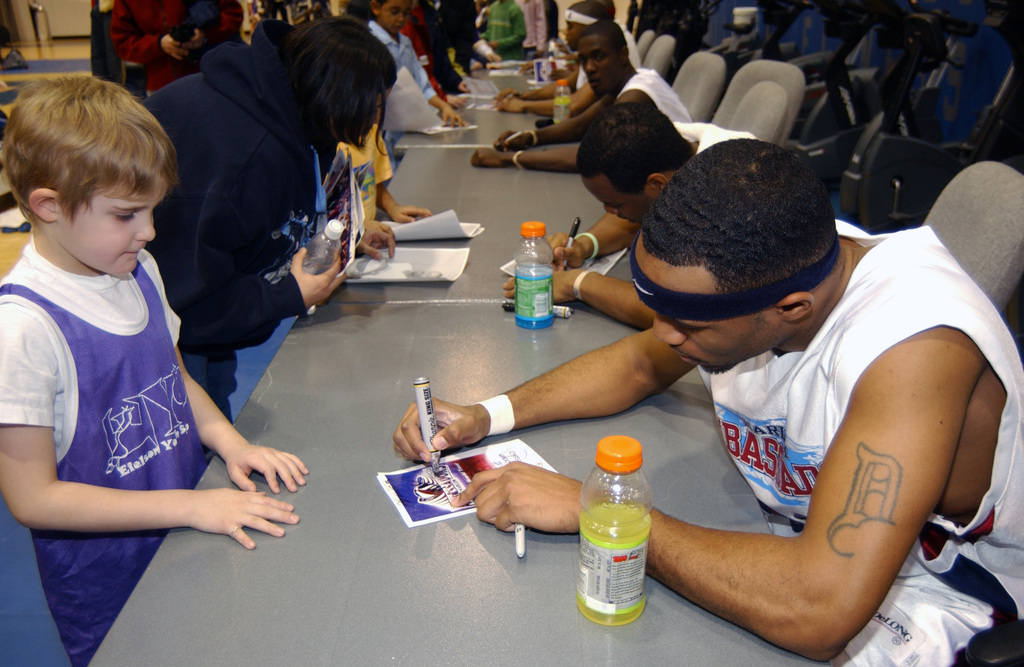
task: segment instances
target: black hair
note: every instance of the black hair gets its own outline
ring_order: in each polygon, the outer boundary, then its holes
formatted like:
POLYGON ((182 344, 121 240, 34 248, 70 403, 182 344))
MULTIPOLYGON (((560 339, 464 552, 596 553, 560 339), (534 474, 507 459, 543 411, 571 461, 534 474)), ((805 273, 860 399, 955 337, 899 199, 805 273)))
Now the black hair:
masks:
POLYGON ((343 16, 318 19, 295 28, 284 37, 279 48, 279 54, 298 104, 303 128, 315 148, 332 152, 338 141, 361 147, 377 119, 379 102, 383 118, 387 91, 396 81, 395 63, 385 46, 358 20, 343 16))
POLYGON ((830 250, 836 236, 834 213, 826 186, 798 157, 777 146, 756 140, 740 139, 718 143, 695 156, 677 171, 645 217, 642 226, 644 249, 654 257, 674 266, 701 266, 713 276, 720 292, 728 293, 746 290, 777 282, 818 261, 830 250))
POLYGON ((637 194, 642 191, 650 174, 677 171, 694 154, 690 144, 682 138, 670 120, 653 105, 634 102, 621 102, 606 108, 590 124, 579 146, 577 154, 577 169, 581 176, 591 178, 603 173, 615 189, 626 194, 637 194))
POLYGON ((351 16, 358 19, 367 24, 371 18, 370 4, 369 0, 351 0, 345 11, 345 15, 351 16))
POLYGON ((606 39, 611 50, 617 53, 627 48, 627 45, 623 31, 618 24, 611 20, 605 19, 601 19, 590 25, 580 34, 581 42, 584 38, 598 36, 606 39))

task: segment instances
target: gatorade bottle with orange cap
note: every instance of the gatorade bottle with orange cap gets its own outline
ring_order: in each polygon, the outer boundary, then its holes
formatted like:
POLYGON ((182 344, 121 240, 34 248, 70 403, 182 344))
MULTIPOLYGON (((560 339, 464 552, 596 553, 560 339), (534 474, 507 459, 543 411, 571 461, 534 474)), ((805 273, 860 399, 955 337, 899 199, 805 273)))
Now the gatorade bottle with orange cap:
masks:
POLYGON ((521 327, 532 329, 546 328, 553 323, 553 251, 545 238, 546 228, 543 222, 531 221, 522 223, 521 228, 522 238, 515 253, 515 322, 521 327))
POLYGON ((553 122, 558 123, 568 119, 570 115, 571 98, 567 79, 559 79, 556 83, 556 87, 553 100, 553 122))
POLYGON ((577 583, 577 605, 586 618, 602 625, 624 625, 639 617, 645 606, 645 569, 651 518, 652 493, 648 479, 642 469, 642 446, 637 440, 626 436, 617 435, 603 438, 598 444, 595 467, 583 483, 581 496, 579 569, 577 583))

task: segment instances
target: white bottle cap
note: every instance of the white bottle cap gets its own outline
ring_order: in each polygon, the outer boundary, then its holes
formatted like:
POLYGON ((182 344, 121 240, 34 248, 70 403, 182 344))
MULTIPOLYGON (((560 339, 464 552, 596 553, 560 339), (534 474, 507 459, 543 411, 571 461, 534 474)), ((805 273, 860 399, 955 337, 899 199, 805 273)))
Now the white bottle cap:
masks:
POLYGON ((342 222, 336 219, 332 219, 328 223, 324 230, 324 234, 331 240, 339 240, 344 230, 342 222))

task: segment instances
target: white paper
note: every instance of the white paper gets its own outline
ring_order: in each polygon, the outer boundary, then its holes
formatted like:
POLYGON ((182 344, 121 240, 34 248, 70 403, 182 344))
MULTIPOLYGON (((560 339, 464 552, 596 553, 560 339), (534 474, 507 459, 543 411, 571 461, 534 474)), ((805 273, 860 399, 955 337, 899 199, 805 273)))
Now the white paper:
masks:
POLYGON ((474 474, 480 471, 499 468, 514 461, 520 461, 555 472, 548 463, 522 440, 516 439, 480 448, 474 448, 462 453, 441 457, 441 470, 436 475, 429 465, 421 465, 388 473, 377 473, 377 480, 409 528, 445 520, 475 511, 474 503, 458 508, 452 508, 451 501, 465 489, 474 474))
POLYGON ((381 128, 385 130, 407 132, 413 132, 435 127, 441 123, 437 110, 430 106, 424 96, 422 91, 407 68, 403 67, 398 72, 396 82, 387 100, 386 113, 381 128))
MULTIPOLYGON (((629 249, 625 248, 620 251, 599 257, 593 260, 586 261, 580 268, 600 273, 605 276, 615 265, 619 260, 629 249)), ((511 276, 515 276, 515 261, 512 260, 500 267, 503 272, 511 276)))
POLYGON ((474 98, 492 98, 496 97, 499 91, 492 81, 480 79, 476 79, 466 76, 463 80, 467 87, 469 92, 467 96, 474 98))
POLYGON ((428 135, 432 135, 456 131, 476 129, 477 125, 455 126, 446 126, 442 124, 436 124, 436 125, 417 130, 410 130, 410 132, 416 132, 428 135))
POLYGON ((459 221, 454 211, 450 209, 409 223, 398 223, 390 221, 382 221, 393 229, 396 241, 416 241, 446 239, 460 239, 473 238, 483 232, 484 228, 478 223, 463 223, 459 221))
POLYGON ((349 283, 394 282, 452 282, 462 274, 469 256, 469 248, 403 248, 396 248, 394 257, 377 260, 367 256, 358 257, 347 270, 349 283))

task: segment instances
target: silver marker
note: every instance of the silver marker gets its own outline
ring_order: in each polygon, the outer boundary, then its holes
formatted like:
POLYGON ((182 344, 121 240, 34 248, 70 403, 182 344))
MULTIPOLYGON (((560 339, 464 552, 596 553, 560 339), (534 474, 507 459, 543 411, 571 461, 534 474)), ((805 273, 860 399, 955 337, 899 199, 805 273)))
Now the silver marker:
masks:
POLYGON ((524 558, 526 554, 526 539, 525 528, 523 524, 517 522, 515 525, 515 542, 516 554, 519 559, 524 558))
POLYGON ((414 388, 422 438, 430 450, 431 468, 435 474, 440 472, 440 452, 432 448, 432 442, 437 433, 437 425, 431 396, 429 378, 421 377, 414 380, 414 388))

